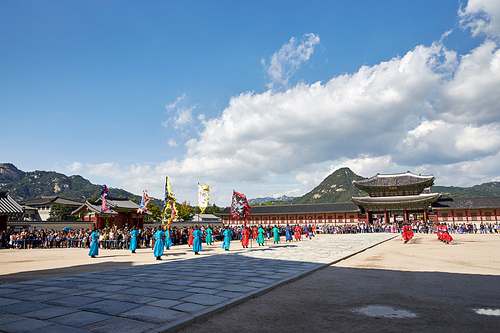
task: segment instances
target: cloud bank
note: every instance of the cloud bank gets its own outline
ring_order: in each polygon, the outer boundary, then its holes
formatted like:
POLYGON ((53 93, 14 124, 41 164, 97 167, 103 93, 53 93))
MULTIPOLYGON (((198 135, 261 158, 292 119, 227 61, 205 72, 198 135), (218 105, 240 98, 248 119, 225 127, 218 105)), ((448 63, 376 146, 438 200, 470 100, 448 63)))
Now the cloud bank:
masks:
MULTIPOLYGON (((166 161, 154 167, 138 165, 117 171, 117 165, 88 165, 89 173, 120 177, 124 186, 139 193, 144 188, 155 188, 161 194, 161 183, 166 175, 176 180, 177 192, 193 200, 196 196, 194 184, 201 181, 212 185, 219 194, 213 196, 218 204, 227 204, 231 186, 247 187, 257 195, 262 195, 262 186, 287 177, 293 185, 274 186, 267 195, 282 193, 303 194, 340 166, 348 166, 360 175, 371 176, 378 172, 384 173, 410 171, 435 175, 439 184, 447 185, 468 186, 497 178, 500 173, 500 55, 498 38, 500 34, 500 5, 499 1, 471 1, 457 12, 463 29, 470 29, 472 36, 485 36, 485 42, 463 56, 446 48, 443 38, 429 46, 419 45, 401 56, 373 66, 363 66, 355 73, 336 76, 328 81, 287 87, 289 78, 311 55, 320 38, 314 34, 306 34, 298 45, 294 37, 271 57, 269 66, 265 66, 273 88, 263 93, 243 93, 230 99, 228 106, 218 118, 203 119, 203 126, 197 137, 187 141, 184 159, 166 161)), ((178 110, 170 120, 176 128, 189 125, 193 121, 192 108, 178 108, 185 95, 166 107, 170 111, 178 110)))

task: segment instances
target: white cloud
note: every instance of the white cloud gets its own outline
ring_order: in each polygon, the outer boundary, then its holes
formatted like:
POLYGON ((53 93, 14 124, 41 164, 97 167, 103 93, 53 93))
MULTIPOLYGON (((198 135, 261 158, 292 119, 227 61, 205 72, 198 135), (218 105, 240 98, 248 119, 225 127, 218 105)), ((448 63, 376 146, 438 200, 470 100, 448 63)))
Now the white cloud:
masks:
POLYGON ((83 165, 79 162, 75 162, 70 165, 66 167, 67 171, 75 173, 81 170, 83 165))
POLYGON ((496 38, 500 37, 500 2, 497 0, 469 0, 465 9, 460 8, 458 12, 461 26, 466 29, 470 28, 473 36, 481 35, 485 35, 491 38, 496 38))
MULTIPOLYGON (((185 145, 187 150, 183 159, 166 161, 153 168, 146 165, 135 165, 119 171, 114 163, 90 166, 88 172, 122 179, 123 185, 140 193, 146 185, 156 188, 157 193, 161 193, 165 174, 175 180, 175 190, 178 197, 196 198, 196 182, 202 182, 214 186, 213 200, 227 200, 217 204, 227 204, 232 190, 236 186, 257 194, 294 193, 309 191, 330 173, 342 166, 347 166, 362 176, 372 176, 377 173, 404 172, 408 170, 416 173, 434 174, 441 185, 472 185, 497 178, 500 171, 500 54, 498 42, 490 38, 467 54, 460 55, 444 46, 446 38, 451 32, 445 32, 440 40, 429 46, 419 45, 402 56, 371 66, 363 66, 355 73, 337 76, 325 83, 299 84, 284 91, 269 90, 263 93, 245 93, 231 98, 228 106, 219 117, 208 119, 202 117, 202 127, 197 138, 189 139, 185 145), (287 176, 291 184, 284 185, 287 176)), ((268 71, 274 84, 287 84, 289 77, 311 54, 320 37, 312 34, 298 46, 293 39, 273 56, 268 71)), ((487 11, 490 25, 474 28, 473 33, 483 32, 492 35, 499 21, 493 2, 470 1, 460 16, 462 22, 468 14, 471 23, 477 10, 487 11)), ((168 122, 178 129, 193 122, 192 107, 179 105, 185 99, 184 95, 171 106, 177 112, 168 122)))
POLYGON ((165 107, 168 111, 172 111, 172 110, 176 109, 177 105, 184 99, 186 98, 186 94, 184 93, 179 97, 177 98, 175 102, 165 105, 165 107))
POLYGON ((314 51, 314 47, 320 42, 319 36, 312 33, 304 35, 299 45, 297 45, 294 37, 292 37, 288 43, 283 45, 281 49, 275 53, 270 58, 270 65, 266 66, 264 58, 261 61, 264 67, 271 80, 269 87, 271 88, 283 86, 288 86, 288 79, 295 73, 302 63, 308 61, 311 55, 314 51))
POLYGON ((177 147, 178 145, 174 139, 173 138, 169 140, 168 140, 167 144, 172 147, 177 147))

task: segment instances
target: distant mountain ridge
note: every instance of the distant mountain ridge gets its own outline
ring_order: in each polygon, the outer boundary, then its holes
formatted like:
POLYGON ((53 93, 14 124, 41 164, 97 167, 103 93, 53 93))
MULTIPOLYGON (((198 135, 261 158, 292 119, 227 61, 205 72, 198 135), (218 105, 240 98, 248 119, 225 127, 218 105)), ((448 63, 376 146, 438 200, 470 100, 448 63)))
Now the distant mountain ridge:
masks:
MULTIPOLYGON (((93 184, 88 180, 78 175, 68 176, 52 171, 41 171, 25 172, 20 170, 14 165, 10 163, 0 163, 0 191, 9 191, 9 195, 17 201, 21 201, 57 195, 67 199, 82 201, 100 196, 102 186, 93 184)), ((367 179, 356 174, 347 167, 337 170, 324 179, 321 183, 312 190, 301 197, 290 197, 286 196, 249 199, 249 204, 265 204, 271 202, 275 204, 297 204, 339 202, 348 202, 354 196, 364 196, 368 195, 351 184, 353 180, 367 179)), ((490 182, 470 187, 438 186, 432 186, 431 191, 437 193, 443 193, 443 197, 489 197, 500 196, 500 182, 490 182)), ((142 197, 122 189, 110 188, 110 197, 118 197, 135 198, 139 203, 142 197)), ((158 206, 162 205, 160 200, 151 201, 158 206)))
MULTIPOLYGON (((288 201, 282 201, 278 204, 302 204, 317 203, 340 202, 346 202, 350 201, 351 197, 367 196, 366 192, 360 190, 353 185, 352 181, 357 180, 368 179, 354 173, 353 171, 346 167, 337 170, 324 179, 321 183, 312 190, 304 195, 288 201)), ((443 198, 462 197, 491 197, 500 196, 500 182, 489 182, 469 187, 439 186, 432 186, 431 191, 435 193, 443 193, 443 198)), ((264 204, 272 201, 273 203, 274 198, 268 198, 273 200, 265 201, 267 198, 260 198, 259 204, 264 204)), ((249 202, 253 202, 254 199, 250 199, 249 202)))
MULTIPOLYGON (((9 191, 9 194, 14 200, 21 201, 57 195, 69 199, 77 201, 84 201, 95 197, 99 197, 103 186, 93 184, 88 180, 78 175, 68 176, 52 171, 41 171, 25 172, 20 170, 14 165, 10 163, 0 163, 0 191, 9 191)), ((110 193, 110 197, 117 197, 136 198, 140 203, 141 197, 122 189, 109 188, 110 193)))
POLYGON ((262 197, 250 199, 248 201, 249 204, 252 205, 266 204, 270 202, 277 203, 283 203, 295 199, 295 197, 291 197, 284 195, 277 197, 262 197))

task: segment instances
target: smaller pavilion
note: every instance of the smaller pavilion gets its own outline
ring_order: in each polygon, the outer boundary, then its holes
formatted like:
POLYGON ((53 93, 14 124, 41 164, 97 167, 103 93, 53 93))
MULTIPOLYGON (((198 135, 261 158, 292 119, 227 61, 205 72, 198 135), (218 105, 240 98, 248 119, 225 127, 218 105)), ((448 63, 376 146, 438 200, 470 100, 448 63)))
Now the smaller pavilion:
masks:
POLYGON ((23 214, 23 210, 21 206, 13 199, 9 196, 7 191, 0 191, 0 230, 7 230, 7 223, 9 216, 11 216, 23 214))
POLYGON ((126 198, 108 198, 107 202, 109 207, 112 210, 103 212, 101 211, 102 199, 100 199, 94 202, 88 200, 78 208, 72 212, 72 215, 77 215, 82 216, 82 221, 93 221, 95 228, 100 229, 113 225, 119 228, 130 228, 134 226, 142 229, 144 226, 144 217, 153 215, 149 212, 141 213, 136 213, 139 206, 138 204, 126 198))
POLYGON ((409 214, 422 214, 424 221, 428 221, 428 213, 432 210, 431 205, 440 199, 442 195, 439 193, 431 193, 430 188, 433 184, 435 179, 432 175, 428 176, 418 175, 412 173, 408 172, 399 174, 391 174, 385 175, 379 174, 367 179, 352 182, 355 186, 369 194, 369 196, 363 197, 352 197, 351 200, 367 213, 368 222, 372 223, 373 214, 384 214, 384 221, 389 221, 390 214, 403 216, 403 222, 409 222, 409 214))

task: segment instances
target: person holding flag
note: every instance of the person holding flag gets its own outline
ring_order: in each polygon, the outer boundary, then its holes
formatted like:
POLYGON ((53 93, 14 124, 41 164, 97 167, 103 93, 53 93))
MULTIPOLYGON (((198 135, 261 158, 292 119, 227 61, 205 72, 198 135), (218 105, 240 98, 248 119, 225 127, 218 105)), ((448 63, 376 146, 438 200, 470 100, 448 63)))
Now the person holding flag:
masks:
POLYGON ((246 196, 237 192, 233 190, 233 193, 231 206, 230 211, 233 216, 233 217, 242 219, 244 223, 244 226, 246 226, 247 218, 250 212, 251 208, 249 204, 248 203, 246 196))
POLYGON ((92 243, 91 241, 90 249, 88 255, 92 257, 90 258, 96 258, 94 257, 98 255, 99 243, 99 233, 98 233, 96 228, 93 228, 91 235, 92 243))

